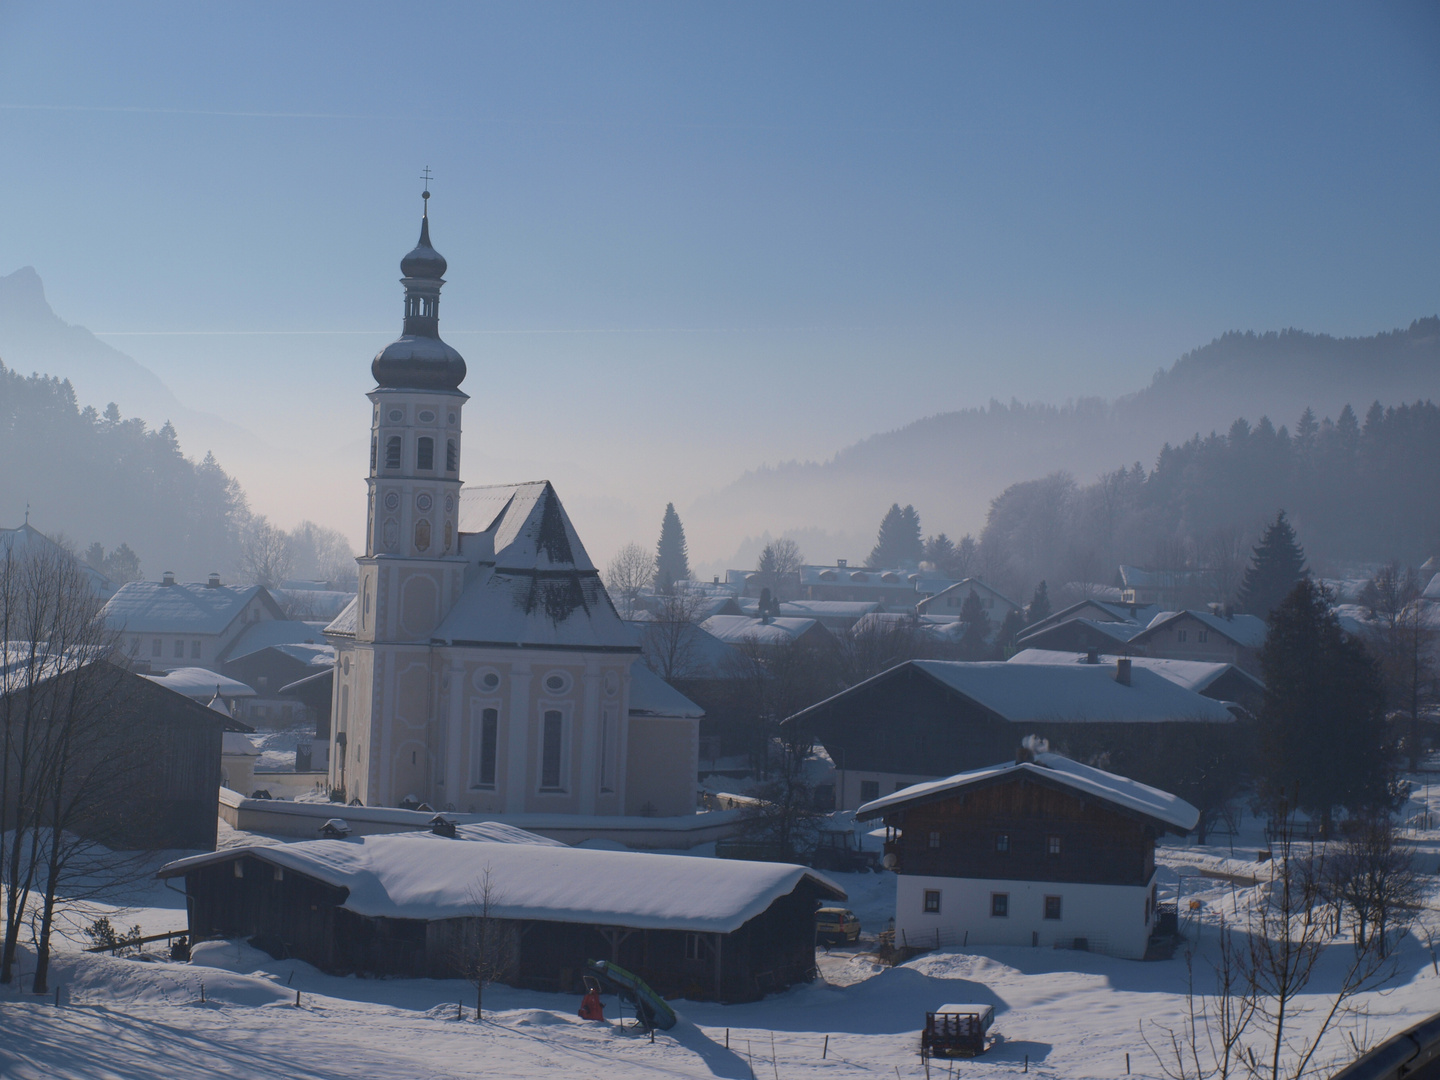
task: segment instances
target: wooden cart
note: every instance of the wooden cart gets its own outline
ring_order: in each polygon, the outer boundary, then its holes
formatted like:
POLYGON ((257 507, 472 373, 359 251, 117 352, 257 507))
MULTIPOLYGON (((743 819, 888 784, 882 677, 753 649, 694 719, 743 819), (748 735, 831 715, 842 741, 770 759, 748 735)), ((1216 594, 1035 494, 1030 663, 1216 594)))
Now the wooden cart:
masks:
POLYGON ((972 1057, 982 1054, 986 1047, 986 1037, 994 1021, 994 1009, 992 1005, 972 1004, 947 1004, 927 1014, 921 1040, 921 1057, 972 1057))

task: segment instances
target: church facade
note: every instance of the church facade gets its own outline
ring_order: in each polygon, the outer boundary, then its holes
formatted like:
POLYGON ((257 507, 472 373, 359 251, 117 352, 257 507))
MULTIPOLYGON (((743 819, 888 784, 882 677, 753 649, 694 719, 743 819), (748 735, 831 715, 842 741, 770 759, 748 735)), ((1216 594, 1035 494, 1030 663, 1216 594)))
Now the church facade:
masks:
POLYGON ((419 244, 401 262, 406 305, 403 334, 374 358, 367 525, 356 598, 325 632, 337 647, 329 780, 348 799, 372 806, 416 805, 470 813, 673 816, 694 811, 699 710, 638 665, 639 646, 617 613, 550 482, 489 487, 461 486, 464 359, 438 336, 438 301, 447 263, 429 243, 428 191, 419 244))

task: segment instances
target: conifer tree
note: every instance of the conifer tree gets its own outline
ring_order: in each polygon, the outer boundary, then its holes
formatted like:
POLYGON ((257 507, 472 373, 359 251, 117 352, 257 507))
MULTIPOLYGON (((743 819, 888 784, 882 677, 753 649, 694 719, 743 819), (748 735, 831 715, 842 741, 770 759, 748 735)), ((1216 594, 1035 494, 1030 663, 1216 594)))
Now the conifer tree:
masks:
POLYGON ((1025 618, 1020 609, 1013 609, 1008 610, 996 638, 996 644, 1002 649, 1002 659, 1006 650, 1010 650, 1014 644, 1015 640, 1026 625, 1025 618))
POLYGON ((924 545, 924 560, 932 565, 936 571, 953 577, 956 558, 956 551, 954 543, 942 532, 936 536, 928 538, 924 545))
POLYGON ((917 567, 924 555, 924 547, 919 516, 911 504, 902 509, 898 503, 893 505, 882 520, 876 544, 867 561, 867 565, 872 568, 881 568, 906 566, 917 567))
POLYGON ((1296 583, 1308 575, 1304 554, 1288 521, 1285 511, 1280 510, 1274 523, 1266 527, 1260 542, 1253 550, 1252 562, 1245 572, 1238 597, 1241 610, 1268 620, 1271 613, 1294 588, 1296 583))
POLYGON ((1052 613, 1052 607, 1048 594, 1047 582, 1042 579, 1036 588, 1026 614, 1025 625, 1032 626, 1046 618, 1052 613))
POLYGON ((1320 816, 1327 830, 1335 809, 1341 806, 1353 811, 1380 807, 1387 799, 1389 775, 1383 687, 1378 667, 1360 640, 1345 636, 1321 586, 1305 577, 1274 608, 1266 641, 1259 655, 1266 690, 1260 718, 1262 789, 1272 799, 1291 800, 1302 809, 1320 816))
POLYGON ((980 660, 985 658, 989 650, 988 640, 990 632, 990 625, 988 615, 976 590, 971 588, 961 607, 960 620, 965 627, 958 647, 964 660, 980 660))
POLYGON ((690 579, 687 548, 683 526, 672 503, 667 503, 657 548, 655 585, 660 592, 669 591, 677 581, 690 579))

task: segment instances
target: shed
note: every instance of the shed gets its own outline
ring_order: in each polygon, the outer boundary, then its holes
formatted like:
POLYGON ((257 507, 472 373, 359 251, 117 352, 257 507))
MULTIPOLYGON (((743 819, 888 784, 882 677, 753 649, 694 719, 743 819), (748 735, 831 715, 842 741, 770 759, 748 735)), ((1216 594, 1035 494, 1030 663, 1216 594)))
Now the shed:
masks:
POLYGON ((512 827, 457 826, 455 838, 420 832, 234 848, 171 862, 159 870, 160 878, 185 877, 192 940, 244 936, 277 957, 297 957, 332 973, 456 977, 479 935, 505 942, 505 983, 559 992, 578 988, 586 960, 607 958, 639 974, 660 993, 743 1002, 814 976, 814 911, 818 901, 847 899, 844 891, 827 877, 802 866, 565 847, 512 827))

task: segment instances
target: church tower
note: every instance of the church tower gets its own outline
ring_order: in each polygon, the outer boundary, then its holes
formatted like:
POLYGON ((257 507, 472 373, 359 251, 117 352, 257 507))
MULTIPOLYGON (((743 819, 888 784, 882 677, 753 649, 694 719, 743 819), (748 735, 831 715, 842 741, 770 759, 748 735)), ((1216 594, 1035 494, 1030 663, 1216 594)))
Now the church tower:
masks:
POLYGON ((467 396, 458 388, 467 373, 463 357, 439 337, 438 309, 447 263, 430 243, 427 189, 418 245, 401 260, 404 307, 403 334, 375 357, 370 367, 377 386, 367 395, 372 404, 365 553, 359 560, 354 663, 361 668, 352 684, 371 700, 346 703, 371 720, 368 731, 355 730, 345 770, 348 786, 368 803, 395 803, 430 786, 426 763, 431 711, 430 637, 464 587, 465 564, 459 553, 461 414, 467 396), (383 758, 394 767, 370 769, 383 758))

